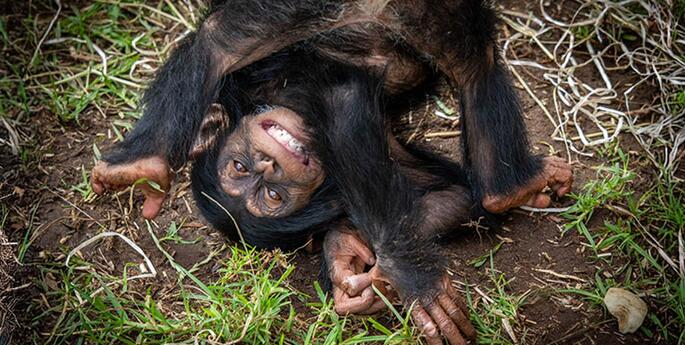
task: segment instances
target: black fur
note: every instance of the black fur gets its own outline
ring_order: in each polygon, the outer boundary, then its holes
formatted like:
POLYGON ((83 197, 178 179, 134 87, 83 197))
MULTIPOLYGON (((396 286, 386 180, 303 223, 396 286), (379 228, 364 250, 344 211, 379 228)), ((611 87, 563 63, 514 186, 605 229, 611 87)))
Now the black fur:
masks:
POLYGON ((393 276, 393 281, 409 282, 401 288, 406 297, 425 296, 435 289, 433 284, 442 271, 442 258, 432 240, 419 238, 412 230, 422 221, 420 210, 416 205, 427 190, 465 179, 456 165, 444 161, 428 166, 430 170, 442 172, 445 180, 432 186, 419 188, 409 183, 389 157, 385 133, 385 119, 380 110, 381 78, 367 71, 333 62, 312 54, 300 54, 296 52, 283 52, 278 55, 256 64, 225 81, 224 89, 235 83, 240 84, 242 92, 222 92, 220 100, 231 116, 230 123, 237 123, 244 109, 261 102, 288 107, 303 117, 314 139, 313 148, 321 160, 328 177, 324 184, 316 193, 308 207, 294 215, 282 219, 253 217, 244 208, 242 200, 229 197, 221 190, 217 172, 218 151, 222 143, 197 159, 192 172, 193 188, 198 204, 204 215, 214 226, 227 232, 233 239, 238 237, 232 221, 220 207, 200 193, 207 193, 235 217, 247 242, 257 246, 270 248, 275 246, 291 248, 301 245, 309 234, 323 230, 339 217, 346 215, 372 246, 378 258, 378 264, 393 276), (281 80, 287 80, 287 86, 280 88, 260 88, 262 82, 273 81, 278 86, 281 80), (445 170, 454 168, 455 175, 449 175, 445 170), (241 98, 231 98, 230 94, 239 94, 241 98), (227 108, 239 104, 239 108, 227 108))
MULTIPOLYGON (((191 175, 193 192, 199 208, 206 219, 216 228, 221 230, 234 240, 240 240, 239 230, 247 243, 262 248, 276 248, 293 249, 304 245, 310 235, 326 230, 328 223, 344 215, 339 201, 340 197, 332 179, 328 177, 315 193, 306 208, 284 218, 255 217, 244 208, 244 201, 240 198, 231 198, 221 188, 218 174, 219 152, 227 136, 235 129, 235 125, 258 104, 263 103, 278 105, 278 100, 273 93, 265 93, 260 90, 268 81, 287 79, 291 72, 287 70, 297 70, 301 66, 292 64, 291 53, 282 52, 226 77, 218 99, 229 116, 229 130, 219 137, 218 144, 196 158, 191 175), (230 212, 241 228, 236 229, 226 211, 230 212), (211 198, 204 196, 202 192, 208 194, 211 198)), ((290 87, 280 92, 287 94, 290 89, 298 87, 298 83, 293 81, 290 87)))
POLYGON ((193 33, 186 37, 158 72, 157 76, 146 92, 143 99, 144 115, 132 132, 127 135, 126 139, 105 156, 104 160, 112 164, 126 163, 141 158, 162 154, 173 168, 179 168, 185 163, 191 146, 194 141, 205 113, 216 94, 219 85, 210 72, 209 52, 203 46, 202 39, 193 33), (208 90, 198 85, 212 85, 208 90))
POLYGON ((416 207, 421 195, 399 171, 399 167, 390 158, 385 128, 386 124, 380 106, 381 79, 370 72, 338 64, 320 63, 321 69, 301 85, 288 95, 287 101, 298 100, 297 104, 285 104, 304 116, 316 141, 316 150, 324 164, 325 170, 336 182, 349 217, 354 225, 372 246, 377 258, 377 264, 387 273, 405 298, 425 297, 435 290, 435 281, 441 276, 443 259, 432 241, 420 238, 412 231, 421 223, 420 209, 416 207), (296 94, 305 91, 302 96, 296 94))
MULTIPOLYGON (((241 200, 228 197, 221 189, 217 174, 218 146, 198 157, 192 172, 193 189, 202 213, 216 227, 237 239, 237 230, 221 208, 200 193, 205 192, 228 210, 236 219, 247 242, 262 247, 298 247, 310 234, 325 230, 327 224, 341 217, 349 217, 375 250, 378 262, 404 296, 430 298, 445 263, 434 242, 420 237, 414 231, 423 221, 419 205, 422 197, 431 191, 455 184, 463 185, 472 190, 471 202, 480 210, 480 201, 485 194, 505 194, 524 184, 540 171, 540 161, 530 155, 520 110, 515 93, 496 53, 494 11, 479 0, 390 2, 388 14, 398 16, 387 37, 373 39, 393 40, 426 59, 459 84, 464 118, 465 173, 455 165, 438 162, 425 168, 437 178, 434 185, 419 187, 412 185, 389 156, 380 101, 381 78, 377 73, 327 60, 317 54, 317 43, 326 42, 327 48, 351 44, 343 29, 334 29, 335 21, 356 10, 358 5, 337 1, 305 0, 229 0, 217 1, 199 30, 185 38, 160 71, 144 97, 145 114, 132 133, 104 158, 114 165, 153 155, 163 155, 174 169, 184 165, 209 105, 218 98, 230 115, 229 133, 254 104, 264 102, 288 107, 304 117, 315 139, 315 148, 329 177, 306 208, 289 217, 280 219, 256 218, 246 212, 241 200)), ((437 162, 432 157, 415 152, 421 159, 437 162)), ((348 53, 356 49, 340 49, 348 53)), ((360 38, 358 29, 353 37, 360 38)))

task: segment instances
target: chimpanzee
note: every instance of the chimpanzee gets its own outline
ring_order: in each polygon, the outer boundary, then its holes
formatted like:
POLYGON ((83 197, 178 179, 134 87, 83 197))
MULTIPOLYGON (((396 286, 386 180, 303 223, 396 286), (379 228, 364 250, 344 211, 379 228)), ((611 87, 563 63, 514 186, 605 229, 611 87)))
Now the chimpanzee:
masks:
MULTIPOLYGON (((454 291, 445 282, 442 261, 433 241, 419 232, 433 219, 424 213, 454 204, 458 211, 469 205, 496 213, 528 202, 536 206, 547 206, 550 198, 541 192, 547 185, 561 196, 570 189, 571 176, 569 168, 555 160, 546 160, 530 155, 517 98, 495 51, 495 12, 479 0, 445 1, 327 1, 323 0, 277 1, 230 0, 216 4, 198 31, 184 40, 161 69, 144 97, 145 115, 135 128, 93 171, 92 179, 95 192, 127 186, 144 177, 169 190, 172 168, 177 169, 186 162, 201 129, 210 105, 219 98, 230 116, 226 132, 198 151, 193 173, 193 190, 204 192, 223 208, 201 195, 197 199, 206 218, 220 229, 232 229, 223 207, 239 220, 245 240, 256 245, 290 247, 331 226, 353 227, 374 252, 373 266, 399 293, 406 304, 417 301, 412 314, 426 332, 430 343, 440 343, 437 328, 454 344, 464 343, 460 334, 473 335, 465 316, 466 310, 455 301, 454 291), (463 175, 447 166, 418 153, 406 156, 416 164, 428 164, 421 175, 433 181, 422 187, 389 154, 392 149, 378 99, 383 83, 389 92, 411 88, 434 67, 460 86, 465 168, 463 175), (283 88, 268 82, 270 64, 258 66, 260 62, 278 60, 280 50, 306 50, 298 72, 286 69, 290 78, 276 78, 283 88), (254 91, 244 95, 246 74, 256 84, 254 91), (263 103, 244 99, 264 95, 263 103), (456 191, 438 193, 452 186, 456 191), (270 140, 280 145, 263 145, 270 140)), ((157 214, 165 195, 150 186, 144 186, 143 216, 150 218, 157 214)), ((326 240, 330 248, 338 231, 326 240)), ((272 71, 285 72, 277 63, 272 71)), ((441 222, 451 218, 436 217, 441 222)))

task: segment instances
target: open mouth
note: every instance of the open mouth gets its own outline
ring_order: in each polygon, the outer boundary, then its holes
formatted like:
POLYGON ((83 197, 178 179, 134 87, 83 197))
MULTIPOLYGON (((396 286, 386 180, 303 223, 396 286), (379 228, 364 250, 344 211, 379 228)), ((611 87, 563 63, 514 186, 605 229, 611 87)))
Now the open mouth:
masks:
POLYGON ((262 128, 275 140, 285 148, 305 165, 309 165, 309 153, 304 144, 284 128, 274 121, 267 120, 261 123, 262 128))

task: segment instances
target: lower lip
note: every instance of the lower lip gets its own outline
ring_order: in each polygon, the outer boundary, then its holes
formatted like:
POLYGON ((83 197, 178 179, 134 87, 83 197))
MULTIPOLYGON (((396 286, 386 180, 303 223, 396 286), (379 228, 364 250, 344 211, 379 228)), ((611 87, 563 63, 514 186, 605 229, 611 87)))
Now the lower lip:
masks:
MULTIPOLYGON (((268 129, 274 126, 277 126, 287 131, 285 128, 276 122, 271 120, 266 120, 261 122, 261 126, 267 133, 270 136, 283 147, 295 157, 301 161, 304 166, 309 165, 309 158, 307 154, 303 155, 293 151, 286 145, 285 145, 272 136, 268 131, 268 129)), ((288 131, 291 136, 299 141, 300 139, 294 136, 288 131)))

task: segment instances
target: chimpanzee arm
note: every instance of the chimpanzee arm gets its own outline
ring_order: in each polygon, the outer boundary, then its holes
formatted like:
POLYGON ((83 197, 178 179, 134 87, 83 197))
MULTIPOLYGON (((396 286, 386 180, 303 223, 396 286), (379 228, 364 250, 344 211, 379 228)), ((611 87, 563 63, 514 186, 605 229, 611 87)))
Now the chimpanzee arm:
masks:
MULTIPOLYGON (((414 230, 416 235, 423 240, 434 239, 463 227, 472 218, 474 209, 468 184, 460 166, 452 162, 415 147, 409 149, 402 145, 388 128, 386 137, 390 151, 390 157, 414 188, 421 190, 420 202, 414 207, 419 207, 422 221, 414 230)), ((371 314, 385 308, 385 304, 373 293, 372 284, 392 301, 393 290, 388 290, 383 277, 375 277, 374 273, 379 273, 377 269, 367 270, 368 266, 375 266, 375 256, 370 252, 369 245, 359 237, 358 230, 347 222, 333 227, 326 233, 323 245, 323 266, 318 279, 326 289, 332 292, 335 303, 335 310, 340 314, 371 314)))
POLYGON ((172 168, 178 168, 184 164, 209 106, 216 97, 220 79, 226 74, 241 68, 295 42, 305 39, 317 32, 332 28, 344 22, 340 14, 344 9, 338 2, 314 0, 298 1, 268 1, 234 0, 224 2, 214 9, 198 30, 185 38, 161 68, 144 96, 144 115, 130 134, 105 157, 105 161, 111 164, 124 163, 151 156, 163 156, 172 168))
POLYGON ((382 271, 392 286, 396 288, 407 305, 416 302, 413 311, 414 318, 426 332, 431 343, 441 343, 438 337, 438 329, 454 344, 465 344, 462 333, 469 337, 475 334, 466 315, 467 311, 456 306, 452 288, 444 279, 445 260, 433 241, 423 239, 415 232, 421 222, 420 196, 390 158, 383 117, 379 110, 377 91, 381 89, 378 81, 368 80, 368 75, 352 69, 340 68, 318 78, 329 80, 319 90, 324 103, 320 116, 309 121, 319 145, 317 152, 321 158, 325 169, 337 182, 352 222, 376 253, 376 267, 382 271))
MULTIPOLYGON (((107 190, 122 189, 140 181, 156 182, 140 184, 145 197, 142 216, 153 219, 159 213, 172 179, 171 168, 176 169, 185 164, 209 106, 216 97, 223 76, 267 56, 276 51, 319 32, 358 21, 369 20, 333 0, 232 0, 221 3, 202 24, 199 30, 185 38, 160 70, 143 98, 144 115, 131 133, 96 165, 91 174, 91 183, 95 192, 100 194, 107 190)), ((233 94, 238 91, 233 84, 233 94)))
POLYGON ((459 85, 461 92, 462 121, 464 146, 464 157, 473 187, 474 200, 483 200, 483 205, 487 210, 497 213, 513 206, 535 201, 534 197, 548 184, 561 195, 570 188, 569 173, 562 176, 547 176, 542 159, 531 154, 519 103, 511 82, 499 58, 495 38, 496 13, 481 0, 465 0, 461 1, 428 1, 399 11, 405 21, 404 25, 408 42, 422 52, 431 56, 438 68, 459 85))
MULTIPOLYGON (((375 265, 375 257, 371 252, 368 244, 357 235, 358 231, 349 224, 334 227, 327 231, 323 244, 322 269, 319 275, 319 281, 326 290, 332 292, 335 304, 335 311, 342 315, 349 314, 372 314, 386 307, 382 300, 373 294, 372 284, 388 298, 392 300, 394 290, 386 289, 387 285, 383 279, 374 282, 374 269, 368 271, 367 267, 375 265)), ((454 185, 442 190, 430 192, 422 196, 420 205, 423 222, 415 230, 418 237, 422 239, 432 239, 453 232, 462 227, 468 221, 472 206, 468 189, 459 185, 454 185)))

